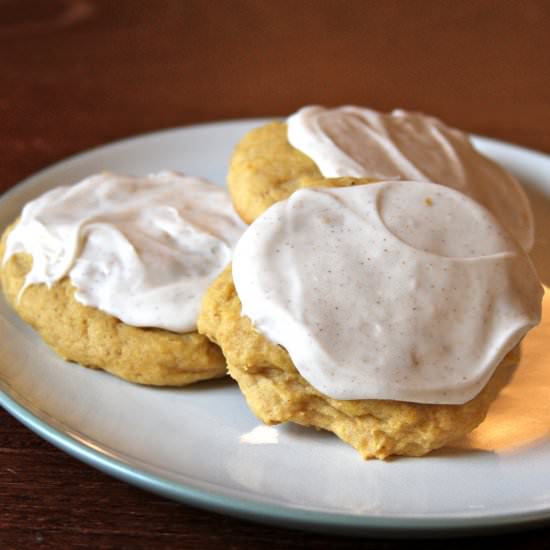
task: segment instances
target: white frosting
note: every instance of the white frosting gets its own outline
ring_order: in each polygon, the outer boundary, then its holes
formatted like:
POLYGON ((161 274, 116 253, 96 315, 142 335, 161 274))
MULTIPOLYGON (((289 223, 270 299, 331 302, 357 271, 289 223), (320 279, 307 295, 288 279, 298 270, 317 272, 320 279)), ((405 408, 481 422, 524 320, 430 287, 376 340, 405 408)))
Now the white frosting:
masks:
POLYGON ((25 206, 19 222, 9 236, 4 257, 4 263, 14 254, 24 252, 32 255, 33 263, 22 291, 32 284, 43 283, 50 286, 67 275, 76 288, 75 297, 82 304, 95 307, 133 326, 161 328, 177 332, 196 331, 196 320, 204 291, 231 259, 232 249, 245 227, 233 210, 230 199, 225 190, 202 179, 188 177, 172 172, 162 172, 141 178, 105 173, 92 176, 73 186, 53 189, 25 206))
POLYGON ((325 177, 372 177, 382 181, 399 179, 436 182, 459 190, 488 208, 522 245, 526 251, 532 249, 534 238, 534 224, 529 202, 521 186, 513 176, 499 165, 476 150, 471 143, 467 134, 447 126, 437 119, 429 116, 397 110, 387 115, 368 109, 349 106, 332 109, 312 106, 303 108, 288 119, 288 139, 291 144, 312 159, 325 177))
POLYGON ((532 264, 524 252, 486 209, 457 191, 433 183, 392 181, 346 188, 299 191, 266 211, 245 231, 234 252, 233 277, 243 312, 267 338, 285 348, 301 375, 322 393, 337 399, 386 399, 430 403, 463 403, 474 397, 484 386, 505 354, 519 342, 527 330, 539 322, 542 290, 532 264))

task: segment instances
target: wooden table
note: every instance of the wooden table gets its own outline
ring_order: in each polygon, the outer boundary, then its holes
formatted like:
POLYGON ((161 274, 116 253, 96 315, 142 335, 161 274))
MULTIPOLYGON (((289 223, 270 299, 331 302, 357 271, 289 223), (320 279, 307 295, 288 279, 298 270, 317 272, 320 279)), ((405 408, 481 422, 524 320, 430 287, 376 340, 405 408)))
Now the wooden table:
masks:
MULTIPOLYGON (((0 0, 0 191, 4 191, 35 171, 78 151, 133 134, 205 121, 267 115, 285 115, 305 104, 361 104, 384 110, 401 107, 432 113, 457 126, 550 153, 550 1, 354 1, 162 0, 151 2, 123 0, 0 0)), ((198 510, 141 491, 91 469, 47 444, 0 410, 0 548, 160 547, 242 548, 331 547, 395 548, 403 543, 330 537, 258 525, 198 510)), ((550 527, 496 538, 498 544, 509 542, 520 548, 549 548, 550 527)), ((475 539, 467 544, 485 546, 491 541, 475 539)), ((462 542, 449 541, 448 548, 462 548, 462 542)), ((439 544, 428 542, 421 546, 434 549, 439 544)))

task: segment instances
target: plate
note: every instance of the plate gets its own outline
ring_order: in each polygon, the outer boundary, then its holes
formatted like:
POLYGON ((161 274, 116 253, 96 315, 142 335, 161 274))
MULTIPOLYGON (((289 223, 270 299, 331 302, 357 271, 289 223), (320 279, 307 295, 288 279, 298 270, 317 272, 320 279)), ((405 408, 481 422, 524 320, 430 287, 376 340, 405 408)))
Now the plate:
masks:
MULTIPOLYGON (((543 323, 524 340, 522 361, 510 385, 502 391, 485 422, 466 439, 423 458, 398 458, 387 461, 363 461, 355 451, 330 434, 291 425, 264 427, 249 411, 236 386, 229 380, 208 382, 181 389, 157 389, 129 384, 109 375, 63 362, 0 300, 0 404, 33 431, 75 457, 111 475, 167 497, 207 509, 262 522, 326 532, 396 537, 457 534, 517 529, 550 520, 550 347, 550 296, 545 294, 543 323)), ((247 130, 265 121, 256 119, 200 125, 150 134, 101 147, 63 161, 22 182, 0 198, 0 228, 4 227, 16 217, 24 203, 51 187, 72 183, 90 174, 105 169, 139 175, 167 168, 203 176, 223 186, 232 146, 247 130)), ((475 138, 477 146, 519 176, 533 203, 538 232, 533 258, 544 282, 550 287, 549 255, 550 217, 550 157, 512 145, 483 138, 475 138)))

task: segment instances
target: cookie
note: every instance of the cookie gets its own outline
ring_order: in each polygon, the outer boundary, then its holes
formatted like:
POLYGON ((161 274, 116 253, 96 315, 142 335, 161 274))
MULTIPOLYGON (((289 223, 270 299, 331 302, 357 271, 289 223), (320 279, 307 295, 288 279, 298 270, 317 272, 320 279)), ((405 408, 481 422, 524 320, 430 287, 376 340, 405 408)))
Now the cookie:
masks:
POLYGON ((391 181, 346 187, 301 189, 267 209, 244 233, 235 248, 232 266, 210 287, 202 303, 197 329, 222 347, 230 373, 237 381, 253 411, 266 423, 291 422, 331 430, 365 456, 383 458, 393 454, 422 455, 463 435, 480 423, 518 356, 517 347, 524 335, 540 321, 543 291, 528 255, 488 211, 466 196, 450 188, 432 183, 391 181))
POLYGON ((202 295, 210 283, 230 261, 233 248, 245 227, 234 211, 228 194, 225 190, 204 180, 170 172, 161 172, 143 178, 106 173, 94 175, 72 186, 54 188, 25 205, 19 220, 4 233, 0 253, 2 286, 8 301, 25 321, 32 325, 52 348, 65 359, 110 372, 129 381, 153 385, 182 385, 225 375, 225 364, 221 350, 196 331, 196 321, 202 295))
POLYGON ((431 116, 399 110, 387 114, 360 107, 348 106, 330 109, 310 105, 301 109, 289 117, 286 122, 274 122, 248 132, 236 147, 230 163, 228 178, 228 185, 235 208, 246 222, 250 223, 272 204, 286 198, 298 189, 313 186, 309 180, 321 176, 325 178, 367 178, 371 181, 399 180, 435 182, 455 189, 469 196, 492 212, 502 225, 507 228, 526 250, 531 250, 534 240, 534 222, 528 199, 520 184, 510 173, 476 149, 467 134, 449 126, 431 116))

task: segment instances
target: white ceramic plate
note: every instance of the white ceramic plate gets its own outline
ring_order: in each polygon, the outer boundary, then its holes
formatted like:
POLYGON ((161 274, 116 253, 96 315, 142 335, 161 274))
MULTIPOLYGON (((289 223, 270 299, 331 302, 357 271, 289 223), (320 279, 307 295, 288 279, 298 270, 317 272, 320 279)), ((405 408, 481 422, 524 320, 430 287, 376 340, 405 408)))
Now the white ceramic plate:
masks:
MULTIPOLYGON (((228 380, 200 384, 184 389, 156 389, 128 384, 111 376, 63 362, 0 300, 0 405, 44 438, 80 459, 112 475, 168 497, 208 509, 265 522, 323 531, 388 536, 444 534, 512 529, 550 520, 550 297, 546 293, 544 322, 525 341, 522 361, 514 379, 496 401, 487 420, 470 437, 451 447, 420 459, 408 458, 363 462, 357 453, 332 435, 292 426, 265 427, 250 413, 236 386, 228 380)), ((231 149, 244 132, 263 121, 250 120, 203 125, 156 133, 108 145, 61 162, 18 185, 0 198, 0 229, 12 221, 26 201, 56 185, 69 184, 102 169, 139 174, 169 168, 204 177, 223 185, 231 149)), ((479 147, 519 176, 532 199, 537 223, 537 240, 533 256, 544 282, 550 286, 548 259, 550 228, 550 157, 504 143, 478 138, 479 147)))

